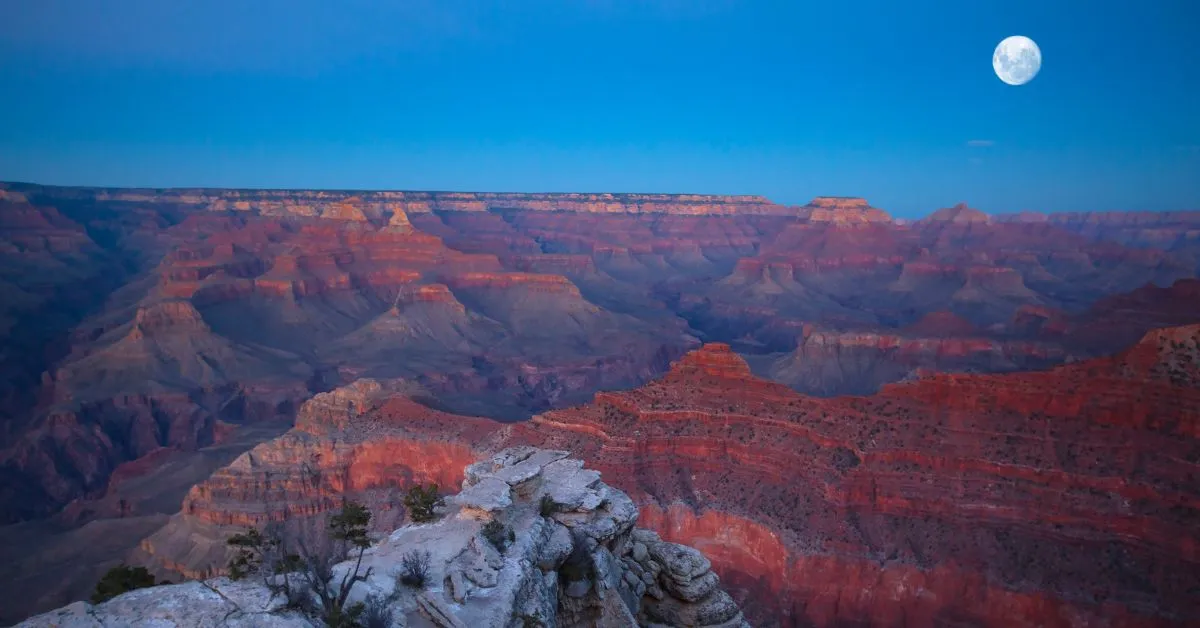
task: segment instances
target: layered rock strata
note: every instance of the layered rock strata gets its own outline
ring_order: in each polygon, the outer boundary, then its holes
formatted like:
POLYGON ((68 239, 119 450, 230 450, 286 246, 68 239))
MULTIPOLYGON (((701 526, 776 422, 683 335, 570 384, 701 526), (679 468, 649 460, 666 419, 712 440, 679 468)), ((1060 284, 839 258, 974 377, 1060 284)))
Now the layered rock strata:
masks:
POLYGON ((781 385, 753 377, 744 361, 723 345, 708 345, 679 361, 665 378, 633 391, 599 393, 592 405, 541 414, 528 423, 507 427, 507 441, 568 448, 586 458, 641 505, 645 522, 667 538, 702 548, 758 625, 932 625, 949 622, 986 626, 1186 625, 1200 619, 1200 609, 1188 592, 1196 586, 1198 503, 1196 482, 1197 424, 1200 327, 1193 326, 1151 333, 1133 349, 1117 357, 1078 362, 1046 372, 999 375, 938 374, 888 386, 872 397, 825 400, 801 396, 781 385))
POLYGON ((180 510, 159 530, 142 541, 133 558, 164 578, 207 578, 222 574, 231 554, 223 541, 228 535, 249 527, 276 526, 292 538, 302 538, 321 528, 329 512, 336 510, 346 496, 369 506, 374 511, 373 530, 382 534, 400 525, 408 514, 401 504, 403 493, 413 486, 436 484, 444 491, 462 483, 462 469, 477 458, 476 448, 499 426, 491 420, 447 414, 416 402, 424 392, 413 384, 400 381, 361 380, 351 385, 314 396, 299 410, 296 427, 280 437, 258 445, 192 488, 187 494, 180 510))
MULTIPOLYGON (((472 427, 470 419, 439 414, 382 391, 364 403, 349 389, 301 413, 339 427, 295 449, 289 436, 250 452, 260 470, 298 468, 315 451, 326 452, 329 468, 348 469, 349 495, 390 495, 373 503, 395 503, 418 464, 430 474, 451 459, 422 454, 456 446, 462 457, 521 443, 564 450, 587 459, 640 508, 642 524, 667 539, 701 548, 755 625, 789 626, 845 623, 919 625, 955 622, 986 626, 1184 625, 1200 616, 1189 595, 1197 562, 1195 465, 1199 401, 1200 329, 1193 326, 1155 332, 1120 356, 1083 361, 1042 373, 924 375, 908 383, 889 385, 873 397, 817 399, 753 376, 745 362, 725 345, 710 344, 678 361, 664 378, 632 391, 599 393, 590 405, 540 414, 526 424, 472 427), (378 442, 423 442, 397 458, 395 469, 355 466, 360 446, 336 445, 346 432, 371 433, 378 442), (420 437, 422 431, 459 431, 447 438, 420 437)), ((340 484, 309 491, 290 479, 265 510, 258 505, 268 483, 237 463, 194 490, 184 514, 148 542, 160 566, 200 561, 212 576, 227 557, 201 554, 169 539, 219 539, 241 525, 315 516, 333 507, 340 484), (193 525, 201 519, 215 524, 201 535, 193 525)), ((380 505, 384 517, 403 514, 380 505)))
MULTIPOLYGON (((1148 498, 1130 504, 1185 516, 1191 503, 1162 488, 1167 477, 1188 477, 1189 441, 1166 443, 1169 465, 1150 455, 1162 426, 1187 422, 1184 362, 1169 358, 1149 388, 1133 366, 1117 375, 1101 367, 990 378, 971 372, 1039 368, 1124 350, 1152 328, 1196 323, 1200 237, 1194 212, 996 217, 959 205, 914 222, 892 220, 861 198, 821 197, 802 207, 785 207, 757 197, 670 195, 547 195, 279 190, 110 190, 0 184, 0 478, 0 522, 43 517, 68 504, 69 518, 82 522, 122 467, 150 476, 180 453, 221 441, 237 423, 291 423, 305 398, 365 378, 407 380, 423 387, 391 405, 391 418, 444 411, 428 424, 450 435, 439 444, 416 428, 391 433, 388 447, 371 450, 351 436, 341 448, 323 445, 343 438, 297 430, 273 456, 320 453, 325 474, 384 504, 397 489, 351 479, 371 476, 454 483, 466 458, 491 447, 482 435, 456 433, 457 414, 517 419, 539 414, 539 429, 550 430, 546 410, 586 402, 596 391, 631 388, 660 375, 699 339, 724 342, 800 389, 825 394, 864 393, 893 380, 915 380, 858 402, 772 395, 856 426, 874 421, 916 430, 918 441, 895 445, 923 472, 862 470, 878 484, 856 489, 894 506, 944 474, 959 479, 964 458, 995 462, 1003 486, 1013 466, 1065 472, 1074 505, 1078 461, 1107 460, 1139 478, 1157 478, 1148 498), (997 463, 992 440, 1012 441, 997 463), (957 372, 934 379, 925 369, 957 372)), ((1067 609, 1057 599, 1116 600, 1143 616, 1186 617, 1159 572, 1153 551, 1132 542, 1130 568, 1115 548, 1108 566, 1085 561, 1073 590, 1061 558, 1045 558, 1061 575, 1016 586, 1018 569, 981 549, 970 564, 923 569, 914 555, 932 555, 920 539, 960 538, 963 525, 928 522, 875 530, 879 514, 862 534, 916 571, 853 562, 861 592, 919 577, 941 592, 953 581, 995 595, 967 615, 995 618, 994 607, 1067 609), (1056 591, 1020 603, 1003 591, 1056 591)), ((716 503, 718 481, 700 473, 661 490, 629 489, 647 509, 686 529, 710 530, 712 512, 746 521, 744 539, 766 544, 759 530, 778 535, 792 560, 823 569, 870 544, 856 537, 812 559, 780 532, 797 524, 765 522, 757 506, 722 506, 684 518, 676 503, 716 503)), ((222 520, 325 511, 332 480, 309 494, 290 476, 284 489, 256 471, 214 477, 213 492, 189 501, 195 523, 219 530, 222 520), (276 495, 275 505, 236 506, 276 495)), ((738 417, 737 400, 701 389, 675 403, 707 421, 706 447, 743 438, 790 441, 738 417)), ((838 601, 848 590, 831 587, 806 594, 812 602, 792 617, 862 617, 887 607, 917 614, 916 602, 838 601)), ((990 547, 1071 548, 1090 523, 1070 528, 1071 542, 1028 540, 1062 536, 1043 522, 990 547)), ((149 548, 195 548, 169 553, 178 571, 203 573, 207 552, 195 544, 156 541, 149 548)), ((742 556, 744 591, 770 590, 761 574, 789 572, 742 556)), ((1055 505, 1021 506, 1005 489, 978 512, 1058 512, 1055 505)), ((583 423, 570 429, 609 436, 648 427, 583 423)), ((787 422, 791 413, 768 405, 755 412, 787 422)), ((785 469, 814 467, 784 451, 785 469)), ((1110 520, 1110 512, 1086 509, 1080 519, 1110 520)), ((803 494, 842 494, 812 482, 803 494)), ((735 379, 733 385, 761 391, 761 381, 735 379)), ((946 604, 930 602, 920 613, 945 612, 946 604)), ((178 539, 219 539, 207 531, 178 539)), ((122 516, 144 515, 135 502, 122 516)), ((871 448, 844 445, 858 457, 871 448)))

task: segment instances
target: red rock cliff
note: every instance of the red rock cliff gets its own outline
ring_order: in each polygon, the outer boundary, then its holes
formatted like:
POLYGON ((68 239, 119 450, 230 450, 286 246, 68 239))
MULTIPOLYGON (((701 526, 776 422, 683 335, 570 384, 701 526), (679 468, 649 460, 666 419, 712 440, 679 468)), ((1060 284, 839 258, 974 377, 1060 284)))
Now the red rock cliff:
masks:
POLYGON ((737 583, 764 625, 934 625, 947 622, 990 626, 1183 625, 1200 619, 1200 609, 1191 595, 1200 549, 1195 535, 1200 495, 1191 477, 1197 438, 1194 348, 1200 327, 1152 335, 1124 356, 1061 367, 1049 373, 941 376, 891 386, 875 397, 816 400, 750 376, 745 365, 723 345, 710 345, 682 359, 666 378, 631 392, 599 394, 590 406, 547 413, 511 429, 510 439, 572 448, 645 505, 645 520, 667 536, 696 545, 713 556, 724 581, 737 583))
POLYGON ((347 493, 368 501, 390 522, 399 516, 396 492, 416 481, 457 482, 462 459, 514 444, 530 443, 571 450, 642 504, 642 524, 705 551, 729 588, 763 626, 851 624, 921 626, 949 623, 989 626, 1181 626, 1200 619, 1191 588, 1198 585, 1200 492, 1193 482, 1200 394, 1200 325, 1154 332, 1127 353, 1037 373, 1001 375, 937 375, 887 387, 872 397, 818 400, 757 377, 726 344, 710 344, 679 359, 664 378, 632 391, 599 393, 592 404, 538 415, 530 422, 504 427, 430 410, 411 401, 412 386, 369 381, 317 397, 304 406, 294 432, 255 449, 190 492, 182 514, 143 544, 143 560, 190 575, 211 574, 224 558, 221 536, 240 526, 316 519, 347 493))
POLYGON ((416 484, 435 484, 452 493, 462 481, 463 468, 479 458, 478 446, 499 426, 490 420, 446 414, 421 405, 406 396, 422 392, 406 382, 359 380, 352 385, 315 396, 300 409, 296 427, 285 435, 259 445, 190 490, 179 514, 172 517, 165 527, 143 541, 136 559, 162 573, 173 573, 193 577, 209 577, 223 572, 229 557, 224 539, 230 534, 252 527, 281 526, 287 535, 302 535, 319 527, 326 513, 337 509, 345 497, 367 504, 373 510, 372 528, 387 532, 403 523, 402 493, 416 484))

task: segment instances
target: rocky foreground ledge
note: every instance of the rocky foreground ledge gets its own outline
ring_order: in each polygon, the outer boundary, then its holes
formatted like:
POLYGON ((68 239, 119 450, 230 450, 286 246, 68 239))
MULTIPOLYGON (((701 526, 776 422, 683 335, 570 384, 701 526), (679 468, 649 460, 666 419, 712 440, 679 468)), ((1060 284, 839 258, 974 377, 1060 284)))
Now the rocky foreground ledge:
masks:
MULTIPOLYGON (((393 626, 435 626, 439 628, 682 626, 748 627, 740 608, 720 586, 707 558, 693 548, 663 541, 653 532, 635 527, 639 511, 629 496, 603 483, 598 472, 583 468, 583 462, 564 452, 517 446, 467 467, 461 493, 448 499, 448 513, 436 523, 403 526, 366 551, 362 569, 371 568, 371 577, 355 585, 349 601, 364 600, 371 595, 388 598, 394 614, 393 626), (429 583, 419 590, 397 585, 395 577, 405 555, 416 549, 430 554, 429 583), (513 530, 512 539, 502 553, 483 534, 484 525, 495 520, 513 530)), ((286 607, 285 601, 257 581, 216 579, 135 590, 95 606, 81 601, 25 621, 19 627, 102 627, 148 625, 168 627, 303 627, 319 625, 286 607)), ((348 560, 334 568, 335 579, 353 567, 348 560)))

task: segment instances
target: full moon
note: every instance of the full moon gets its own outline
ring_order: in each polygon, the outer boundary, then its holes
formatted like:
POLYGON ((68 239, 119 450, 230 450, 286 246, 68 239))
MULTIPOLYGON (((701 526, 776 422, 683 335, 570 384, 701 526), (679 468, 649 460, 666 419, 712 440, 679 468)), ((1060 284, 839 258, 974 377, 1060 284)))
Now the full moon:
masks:
POLYGON ((1041 65, 1041 51, 1035 42, 1026 36, 1010 36, 1001 41, 994 51, 993 60, 993 66, 996 74, 1001 80, 1010 85, 1022 85, 1032 80, 1039 72, 1041 65))

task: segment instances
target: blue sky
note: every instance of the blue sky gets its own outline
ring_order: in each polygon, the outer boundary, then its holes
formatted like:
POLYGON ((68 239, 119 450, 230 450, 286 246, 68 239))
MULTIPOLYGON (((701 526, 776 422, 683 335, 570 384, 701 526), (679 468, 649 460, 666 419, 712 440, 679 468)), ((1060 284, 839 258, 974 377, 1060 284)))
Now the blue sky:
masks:
POLYGON ((0 179, 90 185, 298 187, 540 191, 635 191, 763 194, 780 202, 803 203, 816 194, 860 195, 897 215, 917 215, 964 200, 986 211, 1148 209, 1200 209, 1200 114, 1200 3, 1193 0, 1090 0, 763 2, 752 0, 338 0, 7 0, 0 4, 0 179), (991 71, 994 45, 1012 33, 1033 37, 1043 50, 1044 66, 1034 82, 1007 87, 991 71))

